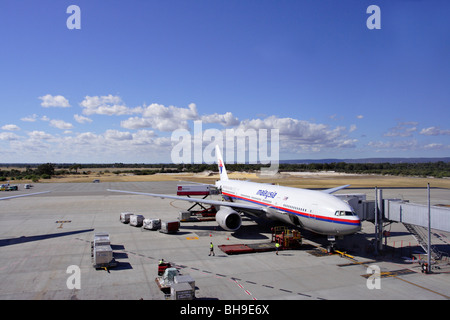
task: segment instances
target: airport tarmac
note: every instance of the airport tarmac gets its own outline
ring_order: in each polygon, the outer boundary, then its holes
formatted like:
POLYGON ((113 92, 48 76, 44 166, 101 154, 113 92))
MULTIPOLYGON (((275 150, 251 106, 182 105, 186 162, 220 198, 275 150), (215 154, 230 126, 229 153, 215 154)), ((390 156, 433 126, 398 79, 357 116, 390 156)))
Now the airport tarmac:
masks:
MULTIPOLYGON (((165 234, 155 231, 147 231, 119 222, 119 213, 128 211, 143 215, 147 218, 176 219, 179 211, 187 209, 187 203, 138 195, 130 195, 108 192, 109 189, 175 194, 177 181, 160 182, 56 183, 37 183, 32 190, 22 190, 12 193, 1 192, 1 196, 50 190, 52 193, 0 201, 0 299, 72 299, 89 300, 94 299, 165 300, 164 296, 155 283, 158 261, 162 258, 175 264, 183 274, 188 274, 195 279, 197 299, 212 300, 257 300, 402 299, 450 299, 450 268, 446 262, 431 275, 422 274, 418 264, 406 262, 400 258, 421 249, 402 224, 395 223, 390 226, 391 235, 387 240, 388 247, 384 256, 374 256, 366 250, 373 236, 374 225, 364 221, 362 230, 358 235, 348 237, 341 243, 354 260, 336 255, 323 255, 318 248, 324 242, 322 237, 306 233, 303 247, 299 250, 281 251, 277 257, 274 252, 227 255, 217 247, 222 244, 231 244, 271 242, 270 227, 278 224, 273 222, 256 223, 249 219, 243 219, 243 226, 236 232, 223 231, 215 222, 182 222, 178 234, 165 234), (95 232, 109 232, 115 258, 120 264, 108 271, 92 268, 90 244, 95 232), (80 271, 80 289, 68 287, 68 281, 72 274, 67 272, 69 266, 78 266, 80 271), (381 272, 380 288, 370 289, 373 278, 368 266, 377 266, 381 272), (208 256, 210 241, 215 245, 215 256, 208 256)), ((410 197, 426 203, 426 189, 396 189, 388 191, 406 198, 410 197)), ((450 204, 450 189, 432 189, 432 204, 450 204)), ((449 233, 439 232, 445 244, 450 245, 449 233)), ((362 193, 366 191, 350 189, 343 193, 362 193)))

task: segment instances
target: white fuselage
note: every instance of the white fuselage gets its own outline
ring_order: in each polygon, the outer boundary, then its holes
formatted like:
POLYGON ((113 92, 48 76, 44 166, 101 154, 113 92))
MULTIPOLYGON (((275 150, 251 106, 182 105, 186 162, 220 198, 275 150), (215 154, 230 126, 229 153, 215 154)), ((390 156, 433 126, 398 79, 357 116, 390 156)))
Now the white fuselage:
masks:
MULTIPOLYGON (((266 184, 233 180, 221 180, 216 182, 216 186, 221 189, 224 197, 234 201, 243 201, 264 207, 267 218, 279 220, 320 234, 331 235, 331 236, 352 234, 358 232, 361 228, 361 223, 359 218, 354 212, 349 204, 330 194, 319 191, 266 184)), ((244 210, 242 210, 250 214, 253 212, 244 210)))

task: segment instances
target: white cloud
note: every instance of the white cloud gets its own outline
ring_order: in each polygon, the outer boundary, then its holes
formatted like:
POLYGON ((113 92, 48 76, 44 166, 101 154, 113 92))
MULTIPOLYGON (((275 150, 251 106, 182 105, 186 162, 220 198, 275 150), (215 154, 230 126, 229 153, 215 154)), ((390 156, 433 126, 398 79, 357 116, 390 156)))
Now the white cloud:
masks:
POLYGON ((133 138, 132 134, 129 132, 121 132, 117 130, 107 130, 104 135, 106 139, 119 140, 132 140, 133 138))
POLYGON ((62 120, 50 120, 50 126, 60 129, 65 130, 72 129, 73 127, 74 126, 70 123, 66 122, 62 120))
POLYGON ((37 120, 38 116, 37 114, 33 114, 33 115, 22 118, 19 120, 26 122, 35 122, 37 120))
POLYGON ((75 114, 74 117, 75 121, 76 121, 81 124, 87 123, 91 123, 93 120, 87 117, 81 116, 82 115, 75 114))
POLYGON ((135 145, 146 145, 152 143, 157 136, 153 130, 140 130, 135 133, 132 134, 133 139, 132 143, 135 145))
POLYGON ((126 120, 122 121, 121 122, 121 127, 129 129, 136 129, 152 127, 153 123, 151 120, 152 119, 146 119, 138 117, 132 117, 126 120))
POLYGON ((152 117, 160 119, 167 119, 190 120, 194 120, 199 118, 197 109, 194 103, 189 104, 188 108, 181 108, 173 106, 166 107, 163 105, 155 103, 143 108, 142 116, 147 118, 152 117))
POLYGON ((98 138, 99 137, 95 134, 91 132, 86 132, 78 134, 77 134, 75 142, 84 144, 85 143, 95 142, 98 138))
POLYGON ((0 135, 0 140, 5 141, 19 140, 20 138, 19 136, 13 133, 9 132, 1 132, 0 135))
POLYGON ((412 136, 412 133, 417 131, 417 128, 418 122, 399 122, 397 126, 392 128, 386 133, 385 132, 384 136, 389 137, 408 137, 412 136))
POLYGON ((52 135, 47 133, 43 131, 34 130, 36 131, 29 132, 28 135, 32 140, 48 140, 53 138, 53 136, 52 135))
POLYGON ((101 115, 126 115, 143 112, 141 111, 143 110, 139 107, 131 109, 125 105, 120 97, 111 95, 105 96, 86 96, 84 100, 79 104, 83 109, 82 113, 86 115, 98 114, 101 115))
POLYGON ((45 108, 54 107, 60 107, 65 108, 70 107, 69 101, 64 97, 60 95, 54 96, 53 96, 49 94, 46 95, 38 98, 42 100, 41 106, 45 108))
POLYGON ((431 127, 422 129, 420 132, 420 134, 430 136, 446 135, 450 135, 450 130, 442 130, 438 127, 433 126, 431 127))
POLYGON ((432 143, 424 146, 424 149, 427 150, 443 150, 450 149, 450 145, 445 145, 441 143, 432 143))
POLYGON ((343 148, 355 147, 356 139, 349 139, 347 136, 347 129, 344 127, 338 127, 331 129, 328 125, 312 123, 307 121, 290 118, 279 118, 275 116, 271 116, 264 119, 259 119, 245 120, 236 128, 244 130, 252 129, 256 130, 263 129, 267 129, 269 133, 271 129, 278 129, 280 140, 280 151, 299 152, 317 152, 322 151, 327 148, 343 148))
POLYGON ((418 142, 414 139, 409 139, 411 140, 393 141, 389 141, 385 142, 381 141, 371 142, 368 143, 368 146, 372 148, 377 149, 376 151, 386 150, 391 151, 396 151, 400 150, 403 151, 407 151, 416 150, 419 146, 418 142))
POLYGON ((135 129, 150 128, 165 132, 172 131, 178 129, 188 129, 188 120, 195 120, 199 118, 198 112, 195 104, 191 103, 187 108, 181 108, 173 106, 165 107, 164 105, 156 104, 152 104, 141 108, 142 113, 142 117, 132 117, 121 122, 121 127, 128 129, 135 129))
POLYGON ((219 114, 215 113, 211 115, 206 115, 201 117, 201 120, 205 123, 216 123, 220 124, 225 127, 229 127, 238 125, 240 120, 231 113, 232 112, 228 112, 224 114, 219 114))
POLYGON ((20 129, 21 128, 16 125, 12 124, 8 124, 3 126, 2 127, 3 130, 12 131, 19 131, 20 129))
POLYGON ((356 118, 358 119, 362 119, 365 117, 362 115, 357 115, 356 118))

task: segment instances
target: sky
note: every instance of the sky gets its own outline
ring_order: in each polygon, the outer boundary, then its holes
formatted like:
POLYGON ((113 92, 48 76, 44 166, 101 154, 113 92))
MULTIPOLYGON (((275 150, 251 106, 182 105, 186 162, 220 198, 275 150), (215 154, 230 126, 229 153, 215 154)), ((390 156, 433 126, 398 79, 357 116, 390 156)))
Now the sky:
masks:
POLYGON ((208 143, 205 132, 209 130, 222 134, 224 145, 227 134, 277 129, 279 133, 279 159, 365 158, 374 157, 450 157, 450 1, 400 0, 396 1, 366 0, 156 0, 98 0, 94 1, 60 0, 21 1, 1 0, 0 5, 0 163, 115 163, 148 163, 173 162, 172 152, 180 142, 172 137, 177 132, 189 133, 203 141, 203 149, 208 143), (79 12, 71 10, 70 5, 77 5, 79 12), (380 11, 367 10, 375 4, 380 11), (368 28, 377 22, 380 28, 368 28), (194 131, 200 125, 203 131, 194 131))

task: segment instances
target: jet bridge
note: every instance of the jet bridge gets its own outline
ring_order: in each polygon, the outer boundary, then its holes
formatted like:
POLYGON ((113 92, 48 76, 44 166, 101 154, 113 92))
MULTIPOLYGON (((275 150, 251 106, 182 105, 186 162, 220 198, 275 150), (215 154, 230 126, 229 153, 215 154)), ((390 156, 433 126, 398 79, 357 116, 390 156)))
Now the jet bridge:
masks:
MULTIPOLYGON (((426 267, 427 272, 431 272, 431 257, 440 260, 444 255, 448 258, 448 255, 437 250, 431 245, 431 229, 434 229, 446 232, 450 232, 450 208, 441 206, 431 206, 412 203, 398 199, 383 199, 382 190, 375 188, 375 201, 366 201, 365 195, 359 194, 336 195, 341 199, 347 201, 357 213, 361 220, 367 220, 373 222, 375 227, 375 254, 378 254, 378 250, 383 250, 383 231, 384 223, 397 222, 403 223, 408 230, 415 236, 419 243, 428 255, 426 267), (425 227, 428 231, 428 239, 425 241, 425 237, 419 236, 416 232, 417 227, 425 227)), ((429 196, 429 187, 428 189, 428 198, 429 196)))
MULTIPOLYGON (((378 200, 380 204, 379 206, 380 218, 385 222, 398 222, 410 224, 428 228, 428 206, 426 205, 411 203, 407 201, 399 199, 382 199, 381 194, 378 200)), ((368 221, 375 222, 375 200, 366 200, 366 194, 338 194, 335 196, 349 203, 362 221, 368 221)), ((431 228, 447 232, 450 232, 450 207, 435 206, 431 206, 431 228)))
MULTIPOLYGON (((393 221, 404 223, 411 224, 428 228, 428 207, 429 206, 401 201, 384 200, 384 220, 393 221)), ((431 216, 431 228, 447 232, 450 232, 450 207, 430 206, 431 216)))

